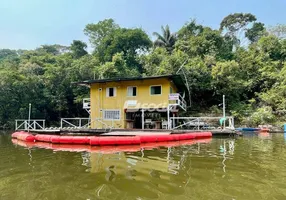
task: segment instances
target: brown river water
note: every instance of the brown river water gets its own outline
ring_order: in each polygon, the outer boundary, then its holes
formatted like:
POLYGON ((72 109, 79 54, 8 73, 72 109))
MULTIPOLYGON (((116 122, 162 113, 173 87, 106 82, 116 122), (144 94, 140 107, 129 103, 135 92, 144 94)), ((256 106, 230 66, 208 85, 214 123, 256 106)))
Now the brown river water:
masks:
POLYGON ((68 148, 54 150, 35 147, 23 144, 12 143, 10 134, 0 132, 0 200, 78 200, 113 199, 117 200, 126 199, 142 200, 147 199, 178 200, 190 199, 203 200, 211 199, 224 200, 232 200, 249 199, 253 200, 270 199, 286 200, 286 134, 246 134, 242 137, 234 138, 214 138, 207 140, 183 144, 179 146, 169 145, 163 147, 127 148, 123 149, 113 148, 99 148, 78 152, 68 151, 68 148))

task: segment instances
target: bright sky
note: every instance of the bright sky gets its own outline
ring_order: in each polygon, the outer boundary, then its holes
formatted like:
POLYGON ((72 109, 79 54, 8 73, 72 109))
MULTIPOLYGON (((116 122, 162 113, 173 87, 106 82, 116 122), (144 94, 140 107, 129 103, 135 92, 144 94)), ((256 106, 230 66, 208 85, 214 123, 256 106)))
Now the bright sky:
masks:
POLYGON ((267 25, 286 24, 286 0, 0 0, 0 48, 23 49, 33 49, 44 44, 56 44, 69 45, 74 39, 88 41, 88 38, 84 35, 83 30, 86 24, 90 23, 94 23, 107 18, 113 18, 120 25, 124 27, 141 27, 150 35, 155 31, 160 31, 161 25, 169 24, 171 31, 176 31, 186 22, 191 18, 196 18, 198 22, 217 29, 221 20, 230 13, 239 12, 249 12, 257 16, 258 20, 261 21, 267 25))

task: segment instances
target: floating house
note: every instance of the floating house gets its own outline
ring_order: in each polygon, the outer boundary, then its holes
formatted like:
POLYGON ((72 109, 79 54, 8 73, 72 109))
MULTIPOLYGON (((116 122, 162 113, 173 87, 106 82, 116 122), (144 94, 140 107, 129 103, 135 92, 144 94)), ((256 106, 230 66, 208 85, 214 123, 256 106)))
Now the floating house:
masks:
POLYGON ((144 77, 126 78, 117 78, 109 79, 91 80, 80 82, 77 84, 87 86, 90 88, 90 98, 84 99, 83 108, 89 112, 91 121, 91 128, 96 129, 101 129, 109 127, 116 129, 169 129, 174 125, 175 121, 170 119, 170 117, 178 116, 181 111, 186 111, 187 107, 184 97, 186 87, 180 75, 167 75, 165 76, 144 77))

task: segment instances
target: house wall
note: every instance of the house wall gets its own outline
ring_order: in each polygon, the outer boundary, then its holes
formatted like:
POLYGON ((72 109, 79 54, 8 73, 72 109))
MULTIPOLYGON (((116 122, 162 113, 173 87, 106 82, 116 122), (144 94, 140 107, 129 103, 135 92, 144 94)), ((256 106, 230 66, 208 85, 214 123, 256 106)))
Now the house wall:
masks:
MULTIPOLYGON (((125 114, 124 109, 129 108, 129 109, 136 108, 166 108, 168 104, 168 96, 170 92, 170 86, 174 87, 173 88, 173 94, 177 91, 176 87, 172 84, 168 78, 161 78, 157 79, 138 80, 128 81, 113 82, 101 83, 97 83, 91 84, 90 90, 91 108, 91 119, 99 119, 104 123, 110 126, 117 128, 125 128, 125 114), (103 110, 107 109, 115 110, 120 109, 120 120, 108 121, 110 120, 103 120, 103 110), (150 85, 162 85, 162 95, 150 95, 150 85), (127 86, 133 86, 137 87, 137 97, 127 97, 127 86), (116 96, 112 97, 106 97, 106 90, 110 87, 116 87, 116 96), (126 101, 129 100, 137 100, 137 106, 127 106, 126 101)), ((99 122, 93 122, 90 128, 104 128, 103 124, 99 122)))

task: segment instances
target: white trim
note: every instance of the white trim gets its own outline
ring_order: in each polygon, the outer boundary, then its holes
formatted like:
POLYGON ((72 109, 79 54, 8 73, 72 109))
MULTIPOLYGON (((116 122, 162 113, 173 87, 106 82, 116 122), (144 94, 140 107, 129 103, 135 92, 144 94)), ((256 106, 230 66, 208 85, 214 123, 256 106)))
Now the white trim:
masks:
POLYGON ((152 96, 157 96, 162 95, 163 91, 163 89, 162 85, 151 85, 149 88, 149 94, 152 96), (151 94, 151 87, 157 87, 155 86, 160 86, 161 88, 161 94, 151 94))
POLYGON ((116 92, 117 88, 115 87, 107 87, 106 90, 106 97, 116 97, 116 92), (113 96, 109 96, 109 89, 112 88, 113 88, 113 96))
POLYGON ((127 86, 127 97, 137 97, 138 89, 137 91, 137 86, 131 86, 127 86), (132 88, 130 87, 134 88, 135 87, 136 89, 136 95, 134 96, 129 96, 128 93, 128 88, 132 88))
POLYGON ((119 109, 104 109, 102 113, 103 115, 103 120, 108 121, 120 121, 121 119, 121 110, 119 109), (119 116, 118 114, 119 118, 120 119, 110 118, 105 118, 105 113, 106 111, 110 111, 119 112, 119 116))

